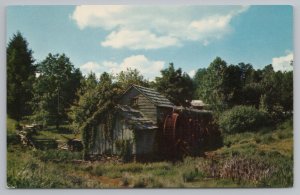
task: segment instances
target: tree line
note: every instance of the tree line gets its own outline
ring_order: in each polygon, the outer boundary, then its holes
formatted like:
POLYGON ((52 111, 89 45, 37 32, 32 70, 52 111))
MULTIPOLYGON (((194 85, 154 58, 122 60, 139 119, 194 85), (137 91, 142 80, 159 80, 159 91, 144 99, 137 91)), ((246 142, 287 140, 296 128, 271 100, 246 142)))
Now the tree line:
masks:
POLYGON ((207 68, 200 68, 192 78, 180 68, 176 69, 173 63, 161 71, 161 75, 156 77, 154 81, 149 81, 135 69, 129 69, 121 72, 116 75, 112 75, 105 72, 98 78, 93 72, 84 77, 79 69, 74 67, 70 59, 64 54, 50 54, 42 61, 36 63, 32 56, 33 52, 29 47, 27 41, 20 32, 16 32, 10 40, 7 46, 7 113, 9 117, 18 121, 25 120, 44 125, 55 125, 57 129, 62 123, 71 123, 75 132, 95 122, 101 108, 110 108, 117 102, 118 96, 124 92, 131 84, 135 84, 153 88, 160 92, 176 105, 189 107, 192 99, 201 99, 216 113, 222 113, 236 106, 244 105, 253 107, 269 114, 274 122, 292 114, 293 110, 293 72, 274 71, 272 65, 268 65, 261 69, 254 69, 251 64, 240 63, 236 65, 229 65, 218 56, 207 68))
POLYGON ((194 78, 194 81, 197 87, 195 93, 195 97, 203 100, 212 106, 212 109, 219 111, 223 111, 238 105, 249 105, 274 115, 273 117, 283 117, 283 115, 288 115, 292 113, 293 109, 293 71, 285 72, 279 71, 275 72, 272 65, 270 64, 261 69, 255 70, 251 64, 240 63, 237 65, 228 65, 225 61, 218 57, 206 68, 198 70, 194 78))

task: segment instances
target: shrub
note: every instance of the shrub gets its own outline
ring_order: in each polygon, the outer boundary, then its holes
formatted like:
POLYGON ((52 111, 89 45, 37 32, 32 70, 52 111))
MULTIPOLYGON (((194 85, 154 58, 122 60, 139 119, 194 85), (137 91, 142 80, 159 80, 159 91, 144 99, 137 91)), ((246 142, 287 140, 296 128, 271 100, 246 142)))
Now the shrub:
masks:
POLYGON ((7 144, 18 144, 19 142, 19 137, 15 134, 8 134, 7 137, 7 144))
POLYGON ((224 141, 224 146, 229 147, 227 148, 231 147, 232 143, 231 141, 227 141, 227 139, 225 143, 224 141))
POLYGON ((133 187, 136 188, 145 188, 146 186, 143 180, 136 180, 138 181, 134 182, 133 187))
MULTIPOLYGON (((164 187, 163 183, 161 181, 158 177, 155 177, 151 174, 142 175, 134 176, 131 177, 132 187, 135 188, 159 188, 164 187)), ((131 182, 128 182, 128 178, 126 176, 122 178, 122 182, 125 187, 127 185, 124 185, 124 182, 128 184, 131 182)))
POLYGON ((276 140, 271 136, 273 135, 268 135, 270 134, 263 136, 262 139, 262 143, 264 144, 268 144, 276 140))
POLYGON ((99 176, 103 176, 105 172, 105 170, 102 166, 101 168, 101 165, 97 166, 96 166, 92 173, 94 175, 99 176))
POLYGON ((129 181, 128 177, 125 176, 121 178, 122 184, 124 186, 128 186, 129 185, 129 181))
POLYGON ((138 173, 142 172, 143 168, 142 164, 136 163, 131 163, 127 164, 122 165, 124 166, 118 167, 118 169, 121 173, 122 172, 138 173))
POLYGON ((260 111, 253 107, 249 106, 236 106, 231 109, 222 113, 222 114, 219 120, 219 125, 223 131, 223 132, 228 133, 236 133, 248 131, 256 131, 258 127, 259 128, 266 124, 266 114, 260 111))
POLYGON ((286 137, 284 133, 280 132, 281 133, 278 133, 277 137, 278 135, 278 139, 281 139, 279 140, 283 139, 287 138, 286 137))
POLYGON ((182 178, 184 182, 190 182, 194 181, 197 176, 197 173, 194 171, 187 171, 182 174, 182 178))
POLYGON ((262 140, 261 136, 260 136, 256 134, 254 137, 255 143, 259 144, 260 142, 261 144, 262 140))

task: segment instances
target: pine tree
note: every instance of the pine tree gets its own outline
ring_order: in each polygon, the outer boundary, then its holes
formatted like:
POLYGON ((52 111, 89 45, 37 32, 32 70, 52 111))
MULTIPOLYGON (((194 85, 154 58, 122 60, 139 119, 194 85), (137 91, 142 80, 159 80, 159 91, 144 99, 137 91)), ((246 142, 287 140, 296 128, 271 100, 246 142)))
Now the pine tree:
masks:
POLYGON ((7 112, 8 116, 19 121, 26 115, 30 115, 32 111, 29 104, 32 98, 33 94, 32 89, 33 83, 35 79, 35 66, 33 65, 34 61, 32 54, 33 52, 28 47, 28 43, 21 33, 17 32, 13 37, 8 44, 7 49, 7 112))
POLYGON ((170 63, 168 68, 161 71, 161 77, 156 77, 155 82, 156 80, 156 88, 159 92, 163 94, 172 102, 176 105, 189 106, 189 102, 192 100, 195 90, 194 82, 193 81, 189 76, 189 75, 184 72, 182 72, 181 68, 175 70, 173 63, 170 63))

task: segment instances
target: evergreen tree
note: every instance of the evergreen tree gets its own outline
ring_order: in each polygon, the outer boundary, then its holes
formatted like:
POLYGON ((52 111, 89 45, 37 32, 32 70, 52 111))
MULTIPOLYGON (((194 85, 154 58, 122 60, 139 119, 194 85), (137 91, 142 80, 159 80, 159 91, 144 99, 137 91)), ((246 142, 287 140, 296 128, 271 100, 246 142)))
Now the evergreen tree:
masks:
POLYGON ((35 71, 34 60, 32 56, 32 51, 28 47, 28 43, 21 33, 17 32, 13 37, 8 44, 7 51, 7 112, 10 117, 19 121, 23 116, 30 115, 32 110, 29 104, 32 98, 33 94, 33 83, 35 79, 35 71))
POLYGON ((175 70, 173 63, 170 63, 168 68, 161 71, 161 77, 156 77, 155 81, 157 81, 155 85, 157 90, 163 94, 172 102, 176 105, 189 106, 191 100, 192 100, 194 93, 195 89, 193 80, 190 78, 188 74, 182 72, 181 68, 175 70))

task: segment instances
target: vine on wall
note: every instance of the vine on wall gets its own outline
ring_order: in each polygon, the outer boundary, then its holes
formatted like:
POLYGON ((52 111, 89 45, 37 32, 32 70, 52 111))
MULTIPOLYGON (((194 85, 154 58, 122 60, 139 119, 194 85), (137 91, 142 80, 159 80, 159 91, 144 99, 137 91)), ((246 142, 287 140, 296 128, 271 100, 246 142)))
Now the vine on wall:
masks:
POLYGON ((129 162, 131 160, 132 156, 132 148, 133 140, 128 139, 126 140, 116 140, 116 148, 119 152, 119 154, 121 157, 124 163, 125 162, 129 162))
POLYGON ((112 143, 113 139, 113 126, 115 118, 115 106, 113 102, 109 101, 108 101, 101 107, 81 126, 82 135, 83 147, 84 145, 83 156, 84 160, 90 160, 90 152, 95 143, 95 141, 97 133, 97 125, 99 125, 102 121, 104 124, 104 131, 105 139, 112 143))

